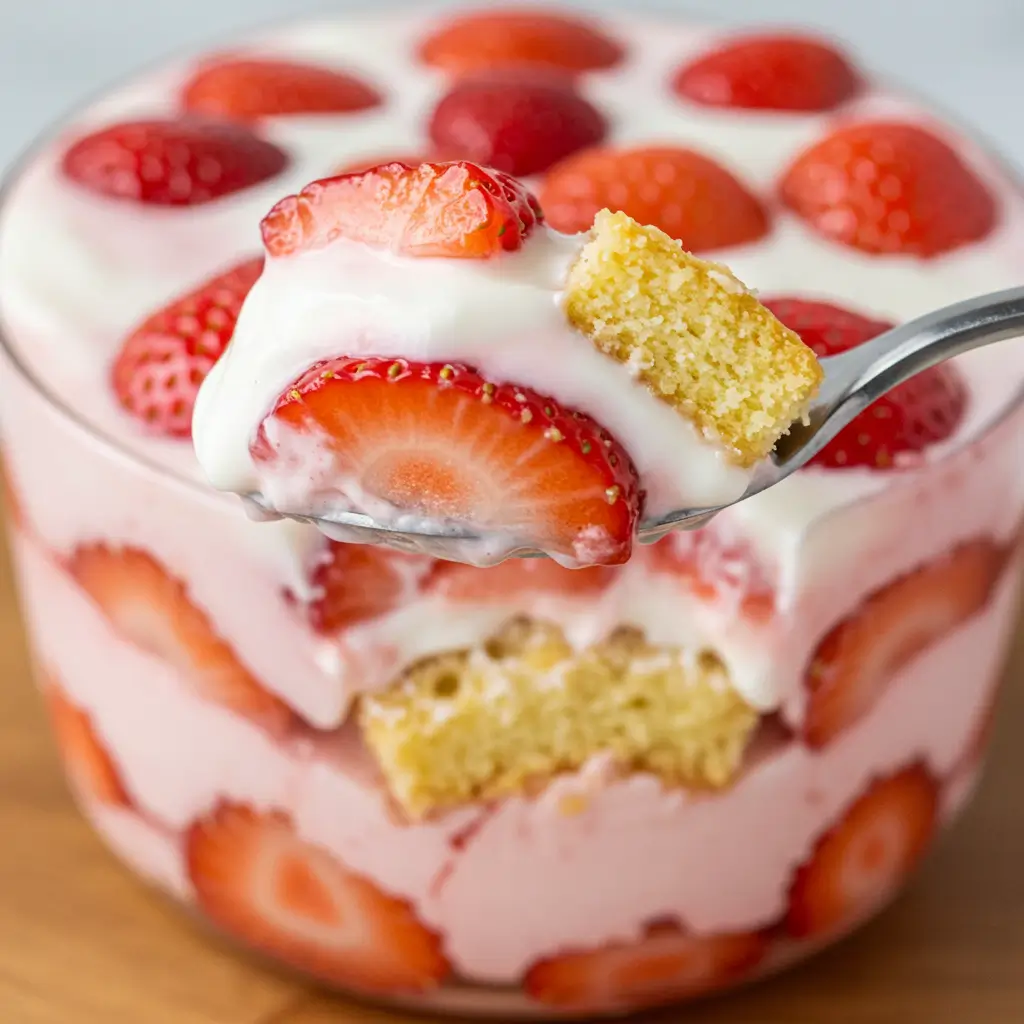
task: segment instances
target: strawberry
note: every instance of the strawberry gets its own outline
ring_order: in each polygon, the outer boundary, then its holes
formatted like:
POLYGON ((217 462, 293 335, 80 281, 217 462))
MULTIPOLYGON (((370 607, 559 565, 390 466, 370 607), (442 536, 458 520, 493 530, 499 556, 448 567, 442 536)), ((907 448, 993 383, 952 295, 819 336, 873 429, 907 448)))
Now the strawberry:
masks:
POLYGON ((130 801, 118 770, 99 737, 88 714, 72 703, 52 679, 44 680, 43 690, 54 736, 68 778, 74 789, 82 798, 113 806, 128 807, 130 801))
POLYGON ((151 555, 134 548, 115 549, 102 545, 79 547, 68 561, 67 568, 120 634, 142 649, 170 663, 200 695, 275 729, 286 726, 292 716, 285 704, 264 689, 242 665, 233 651, 216 633, 207 615, 190 601, 184 584, 170 575, 151 555))
POLYGON ((386 164, 360 173, 340 175, 311 183, 298 194, 280 201, 263 220, 261 227, 265 247, 271 256, 285 256, 298 251, 321 248, 340 238, 415 256, 486 258, 520 248, 542 215, 536 200, 522 185, 503 173, 488 171, 466 161, 451 163, 424 163, 415 168, 401 163, 386 164))
POLYGON ((539 173, 578 150, 602 142, 607 128, 604 117, 565 80, 553 77, 507 73, 459 81, 441 100, 433 112, 429 127, 430 138, 438 149, 514 175, 524 176, 539 173))
POLYGON ((619 62, 623 55, 623 48, 589 22, 571 16, 539 11, 481 11, 455 17, 443 25, 420 45, 420 57, 426 63, 456 74, 498 67, 527 66, 550 68, 571 73, 608 68, 619 62))
POLYGON ((68 177, 91 191, 117 199, 162 206, 193 206, 203 204, 261 183, 283 172, 289 161, 283 150, 239 125, 188 118, 179 120, 150 120, 114 124, 77 140, 64 154, 61 168, 68 177))
POLYGON ((786 929, 797 938, 808 938, 834 934, 864 919, 884 901, 921 860, 935 832, 939 803, 939 787, 929 771, 921 764, 915 764, 875 781, 818 843, 809 860, 796 871, 790 890, 786 929))
POLYGON ((364 173, 377 167, 388 164, 398 163, 413 167, 429 161, 430 157, 424 154, 400 153, 390 155, 386 157, 366 157, 352 160, 338 166, 333 172, 334 176, 349 175, 357 173, 364 173))
POLYGON ((242 805, 222 805, 190 828, 185 839, 187 865, 199 905, 216 925, 253 947, 327 982, 371 993, 412 993, 436 988, 451 970, 441 951, 441 939, 419 922, 410 904, 382 892, 373 882, 350 871, 326 851, 301 839, 286 814, 255 811, 242 805))
POLYGON ((311 582, 318 595, 307 609, 311 626, 321 634, 331 635, 362 622, 384 615, 402 605, 418 592, 418 585, 431 572, 434 562, 429 558, 403 553, 384 547, 350 544, 331 541, 326 546, 322 559, 315 568, 311 582))
POLYGON ((349 113, 377 107, 383 100, 376 90, 351 74, 316 66, 277 60, 253 59, 224 59, 209 64, 199 70, 184 87, 182 101, 186 110, 205 116, 246 121, 270 116, 349 113))
POLYGON ((0 461, 0 495, 2 495, 2 507, 8 528, 23 529, 26 525, 26 521, 23 506, 13 482, 8 464, 0 461))
POLYGON ((490 601, 511 602, 528 595, 546 595, 594 597, 609 587, 615 578, 615 571, 607 566, 591 566, 579 569, 568 569, 547 558, 521 558, 507 560, 497 566, 486 568, 451 562, 437 562, 426 587, 429 593, 436 593, 449 600, 476 603, 490 601))
POLYGON ((775 615, 776 599, 774 586, 756 556, 742 540, 730 541, 723 539, 712 526, 696 530, 674 531, 650 548, 651 564, 655 570, 668 573, 686 585, 695 596, 706 602, 724 601, 737 608, 746 620, 761 623, 769 621, 775 615))
POLYGON ((843 54, 827 43, 810 38, 790 35, 758 35, 735 39, 681 67, 673 78, 672 87, 678 95, 701 105, 730 108, 813 112, 830 110, 852 97, 860 87, 860 78, 843 54))
POLYGON ((836 130, 798 156, 780 180, 781 200, 823 237, 868 253, 933 257, 982 239, 991 232, 997 221, 997 204, 989 191, 948 144, 915 124, 885 123, 858 123, 836 130))
POLYGON ((243 300, 262 272, 263 258, 259 257, 240 264, 208 281, 188 294, 175 300, 132 331, 122 346, 112 368, 113 389, 122 407, 154 433, 185 438, 190 437, 193 408, 199 387, 230 341, 243 300))
POLYGON ((493 384, 462 365, 344 357, 314 365, 282 395, 252 445, 255 460, 270 463, 279 456, 269 437, 280 435, 280 427, 301 431, 326 434, 338 480, 351 481, 357 492, 350 497, 357 503, 360 494, 421 515, 466 522, 483 531, 499 531, 553 553, 594 563, 617 563, 627 560, 640 507, 638 479, 627 453, 588 416, 562 409, 555 401, 511 384, 493 384), (268 433, 268 421, 277 421, 268 433))
POLYGON ((986 606, 1007 558, 1004 549, 991 541, 981 540, 964 544, 947 555, 893 581, 866 599, 855 612, 831 629, 815 649, 805 679, 808 696, 803 732, 807 744, 820 749, 865 715, 876 704, 898 671, 931 644, 938 641, 986 606))
POLYGON ((551 170, 541 190, 540 201, 551 227, 569 234, 589 230, 597 213, 604 208, 624 212, 641 223, 656 226, 677 239, 690 251, 707 251, 756 241, 768 232, 768 215, 760 202, 734 176, 713 161, 695 151, 677 147, 661 146, 630 149, 596 148, 571 156, 551 170))
MULTIPOLYGON (((857 467, 885 470, 906 466, 932 445, 948 439, 955 433, 965 413, 968 397, 966 385, 956 366, 946 363, 930 368, 893 389, 857 417, 813 459, 811 464, 834 469, 857 467)), ((828 303, 789 298, 769 298, 761 300, 781 322, 795 332, 820 358, 836 355, 858 346, 892 327, 891 323, 867 318, 828 303)))
POLYGON ((755 933, 702 936, 689 935, 673 924, 652 925, 640 941, 627 944, 615 944, 593 950, 559 955, 535 964, 526 975, 523 985, 532 999, 565 1012, 595 1014, 630 1012, 700 995, 734 983, 751 974, 763 958, 768 947, 764 936, 755 933))

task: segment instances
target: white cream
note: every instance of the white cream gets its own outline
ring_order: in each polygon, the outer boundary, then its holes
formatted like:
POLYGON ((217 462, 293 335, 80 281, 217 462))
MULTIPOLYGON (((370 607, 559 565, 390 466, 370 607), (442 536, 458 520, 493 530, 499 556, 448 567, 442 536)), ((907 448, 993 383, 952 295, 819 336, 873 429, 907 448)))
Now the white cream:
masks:
MULTIPOLYGON (((253 461, 248 449, 262 421, 296 378, 317 361, 341 355, 399 357, 426 363, 461 362, 498 383, 516 383, 592 416, 625 446, 636 465, 652 514, 730 502, 744 491, 750 474, 728 462, 722 448, 702 439, 696 429, 569 324, 562 303, 562 291, 569 267, 578 254, 583 240, 538 227, 521 250, 488 260, 413 259, 341 239, 322 249, 271 259, 244 304, 231 345, 201 388, 192 434, 199 463, 215 488, 240 493, 260 492, 268 505, 281 511, 324 514, 317 497, 339 490, 330 461, 318 445, 305 452, 285 438, 296 465, 284 479, 253 461)), ((369 511, 350 483, 341 482, 345 494, 361 511, 369 511)))

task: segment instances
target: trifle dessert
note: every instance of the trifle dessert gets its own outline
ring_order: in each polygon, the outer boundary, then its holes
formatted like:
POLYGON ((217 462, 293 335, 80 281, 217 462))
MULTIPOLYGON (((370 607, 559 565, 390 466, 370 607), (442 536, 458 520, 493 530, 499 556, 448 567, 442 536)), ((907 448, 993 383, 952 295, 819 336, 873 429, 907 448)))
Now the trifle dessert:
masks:
MULTIPOLYGON (((970 138, 867 76, 831 43, 810 37, 732 34, 667 20, 491 9, 301 23, 167 66, 113 91, 38 149, 11 183, 0 218, 0 304, 6 349, 0 403, 12 539, 40 685, 81 810, 126 864, 235 942, 339 989, 435 1009, 513 1017, 619 1013, 706 993, 769 973, 838 938, 884 906, 969 796, 981 763, 1007 639, 1014 626, 1024 512, 1024 347, 1017 341, 978 351, 916 377, 869 408, 803 472, 692 531, 574 570, 551 559, 509 559, 487 568, 336 540, 289 518, 257 523, 209 483, 192 445, 196 393, 233 367, 220 361, 236 329, 321 330, 333 296, 353 293, 348 277, 269 288, 260 221, 313 182, 379 167, 465 164, 517 179, 550 230, 606 256, 543 284, 595 358, 607 360, 635 408, 664 375, 651 344, 632 362, 605 323, 699 316, 657 254, 637 279, 630 241, 647 225, 751 288, 775 321, 821 357, 844 351, 921 312, 1017 282, 1024 267, 1024 203, 1012 178, 970 138)), ((657 433, 617 437, 619 388, 584 410, 558 351, 515 337, 517 276, 465 261, 462 292, 429 289, 426 256, 401 279, 448 324, 465 308, 491 309, 496 323, 473 321, 510 362, 459 366, 474 388, 526 386, 503 368, 525 353, 536 392, 592 419, 634 462, 659 449, 657 433)), ((391 367, 364 379, 405 390, 409 363, 431 364, 430 328, 395 291, 363 289, 366 308, 409 333, 374 351, 391 367)), ((421 404, 402 442, 430 441, 429 394, 450 356, 435 376, 412 373, 421 404)), ((343 337, 288 370, 294 380, 322 360, 360 356, 343 337)), ((256 432, 280 396, 254 375, 256 432)), ((462 455, 495 441, 472 420, 460 438, 462 455)), ((365 403, 359 421, 375 423, 401 407, 365 403)), ((281 472, 281 498, 311 494, 281 472)), ((565 497, 554 483, 529 499, 565 497)), ((516 460, 497 466, 514 488, 516 460)))

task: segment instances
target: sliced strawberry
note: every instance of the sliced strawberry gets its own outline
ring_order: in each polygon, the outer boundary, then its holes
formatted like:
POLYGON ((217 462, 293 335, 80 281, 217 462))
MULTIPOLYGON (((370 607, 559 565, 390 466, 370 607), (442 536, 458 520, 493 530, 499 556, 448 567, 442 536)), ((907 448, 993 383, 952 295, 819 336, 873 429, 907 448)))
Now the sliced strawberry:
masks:
POLYGON ((841 52, 825 42, 803 36, 783 35, 757 35, 734 39, 683 66, 674 76, 672 84, 676 94, 706 106, 785 111, 827 111, 852 97, 860 87, 860 77, 841 52))
POLYGON ((330 541, 313 573, 312 585, 318 596, 308 605, 308 614, 312 628, 323 634, 332 635, 359 623, 379 617, 401 606, 418 593, 420 585, 434 568, 434 561, 426 557, 399 552, 383 546, 358 545, 330 541))
POLYGON ((611 585, 616 575, 615 570, 607 566, 591 566, 579 569, 568 569, 547 558, 510 559, 489 569, 451 562, 437 562, 426 589, 453 601, 478 602, 513 602, 527 595, 595 596, 611 585))
POLYGON ((562 409, 555 401, 512 384, 493 384, 465 366, 344 357, 313 366, 282 395, 253 446, 253 458, 266 464, 280 457, 271 437, 280 435, 280 428, 325 434, 334 462, 332 477, 355 492, 346 496, 357 506, 363 495, 421 515, 470 523, 478 530, 498 531, 549 551, 593 564, 614 564, 627 560, 641 502, 636 472, 625 450, 587 415, 562 409))
POLYGON ((589 22, 570 16, 538 11, 481 11, 455 17, 443 25, 422 43, 419 56, 427 63, 458 74, 496 67, 529 66, 552 68, 568 72, 580 72, 610 67, 622 60, 623 48, 589 22))
POLYGON ((915 124, 883 123, 860 123, 836 130, 797 157, 781 179, 781 200, 824 237, 868 253, 933 257, 981 239, 990 233, 998 220, 995 198, 948 144, 915 124))
POLYGON ((429 126, 430 138, 438 149, 511 174, 523 176, 539 173, 578 150, 602 142, 607 128, 605 118, 564 79, 530 72, 493 75, 459 81, 441 100, 433 112, 429 126))
POLYGON ((298 251, 322 248, 339 238, 422 257, 485 258, 520 248, 541 216, 537 201, 522 185, 503 173, 488 171, 466 161, 451 163, 426 163, 414 168, 400 163, 383 165, 361 173, 342 175, 313 182, 297 194, 280 201, 264 219, 261 226, 265 247, 272 256, 285 256, 298 251))
POLYGON ((797 870, 791 887, 787 929, 794 937, 807 938, 833 934, 859 922, 879 907, 921 860, 935 832, 939 805, 939 786, 924 765, 916 764, 874 782, 818 843, 810 859, 797 870))
POLYGON ((89 715, 71 702, 51 678, 45 678, 43 690, 54 736, 67 776, 75 791, 84 798, 108 805, 127 807, 131 803, 115 763, 97 734, 89 715))
POLYGON ((737 608, 745 619, 759 623, 767 622, 775 615, 776 595, 772 580, 748 545, 739 540, 723 539, 713 525, 699 530, 675 531, 650 548, 651 565, 657 570, 668 573, 685 584, 696 597, 709 603, 724 601, 737 608))
POLYGON ((134 548, 115 549, 102 545, 79 547, 67 562, 70 572, 123 637, 173 666, 200 695, 276 729, 288 723, 292 716, 285 704, 264 689, 242 665, 231 648, 217 635, 207 615, 190 600, 184 584, 170 575, 151 555, 134 548))
POLYGON ((924 649, 940 640, 986 605, 1006 562, 1005 549, 986 539, 962 545, 946 556, 920 568, 878 590, 825 636, 813 654, 805 680, 808 696, 803 732, 806 742, 813 747, 823 747, 867 713, 874 706, 891 683, 894 675, 924 649))
POLYGON ((194 824, 186 835, 186 859, 199 904, 216 925, 254 947, 318 978, 337 985, 375 993, 419 992, 437 987, 450 971, 438 936, 420 923, 409 903, 384 893, 371 881, 349 871, 328 852, 301 839, 284 813, 259 813, 240 805, 222 805, 206 818, 194 824))
POLYGON ((636 943, 611 945, 589 951, 563 954, 537 963, 528 972, 523 983, 528 995, 541 1003, 567 1011, 593 1013, 617 1013, 638 1010, 704 994, 737 982, 751 974, 768 951, 765 936, 753 932, 695 937, 668 923, 650 927, 645 937, 636 943))
MULTIPOLYGON (((968 399, 966 384, 957 366, 945 363, 924 371, 886 394, 856 418, 813 460, 812 464, 833 469, 860 467, 882 470, 899 468, 912 464, 915 457, 931 446, 953 436, 963 419, 968 399)), ((820 357, 833 356, 852 349, 891 328, 891 323, 867 318, 828 303, 789 298, 768 298, 761 300, 780 321, 796 333, 820 357)))
POLYGON ((79 139, 65 153, 62 164, 64 173, 82 186, 109 197, 160 206, 196 206, 254 186, 282 172, 289 162, 284 151, 239 125, 195 119, 135 121, 112 125, 79 139))
POLYGON ((134 330, 125 341, 112 367, 112 384, 119 402, 128 413, 141 421, 154 433, 185 438, 190 437, 194 402, 200 386, 230 341, 242 303, 262 271, 263 257, 244 262, 217 276, 159 311, 134 330))
POLYGON ((278 60, 252 59, 224 59, 206 65, 191 78, 184 88, 182 99, 185 109, 201 115, 239 120, 251 120, 269 116, 350 113, 372 108, 382 103, 382 97, 374 88, 353 75, 323 67, 278 60))
POLYGON ((654 225, 680 241, 689 250, 702 252, 755 241, 767 233, 769 225, 765 208, 733 175, 705 156, 688 149, 664 146, 629 149, 595 148, 570 157, 551 170, 542 188, 540 200, 550 226, 564 233, 588 231, 601 208, 622 211, 640 223, 654 225))
POLYGON ((394 153, 389 155, 354 159, 338 166, 333 172, 334 176, 345 176, 367 172, 381 166, 397 163, 412 167, 416 167, 430 160, 430 156, 425 154, 403 153, 394 153))

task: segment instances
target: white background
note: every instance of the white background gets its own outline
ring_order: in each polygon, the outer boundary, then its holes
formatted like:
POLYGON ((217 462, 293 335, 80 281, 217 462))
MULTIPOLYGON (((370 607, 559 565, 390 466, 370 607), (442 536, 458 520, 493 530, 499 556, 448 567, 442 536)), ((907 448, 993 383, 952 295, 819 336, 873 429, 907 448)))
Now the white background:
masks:
MULTIPOLYGON (((1024 0, 640 0, 594 0, 594 6, 648 8, 735 23, 797 23, 823 27, 847 40, 864 64, 897 76, 974 125, 1024 168, 1024 0)), ((38 131, 107 84, 165 54, 217 40, 240 28, 289 17, 366 8, 368 0, 0 0, 0 169, 7 165, 38 131)), ((408 5, 385 0, 373 0, 374 9, 408 5)), ((475 0, 476 7, 486 6, 489 0, 475 0)))

